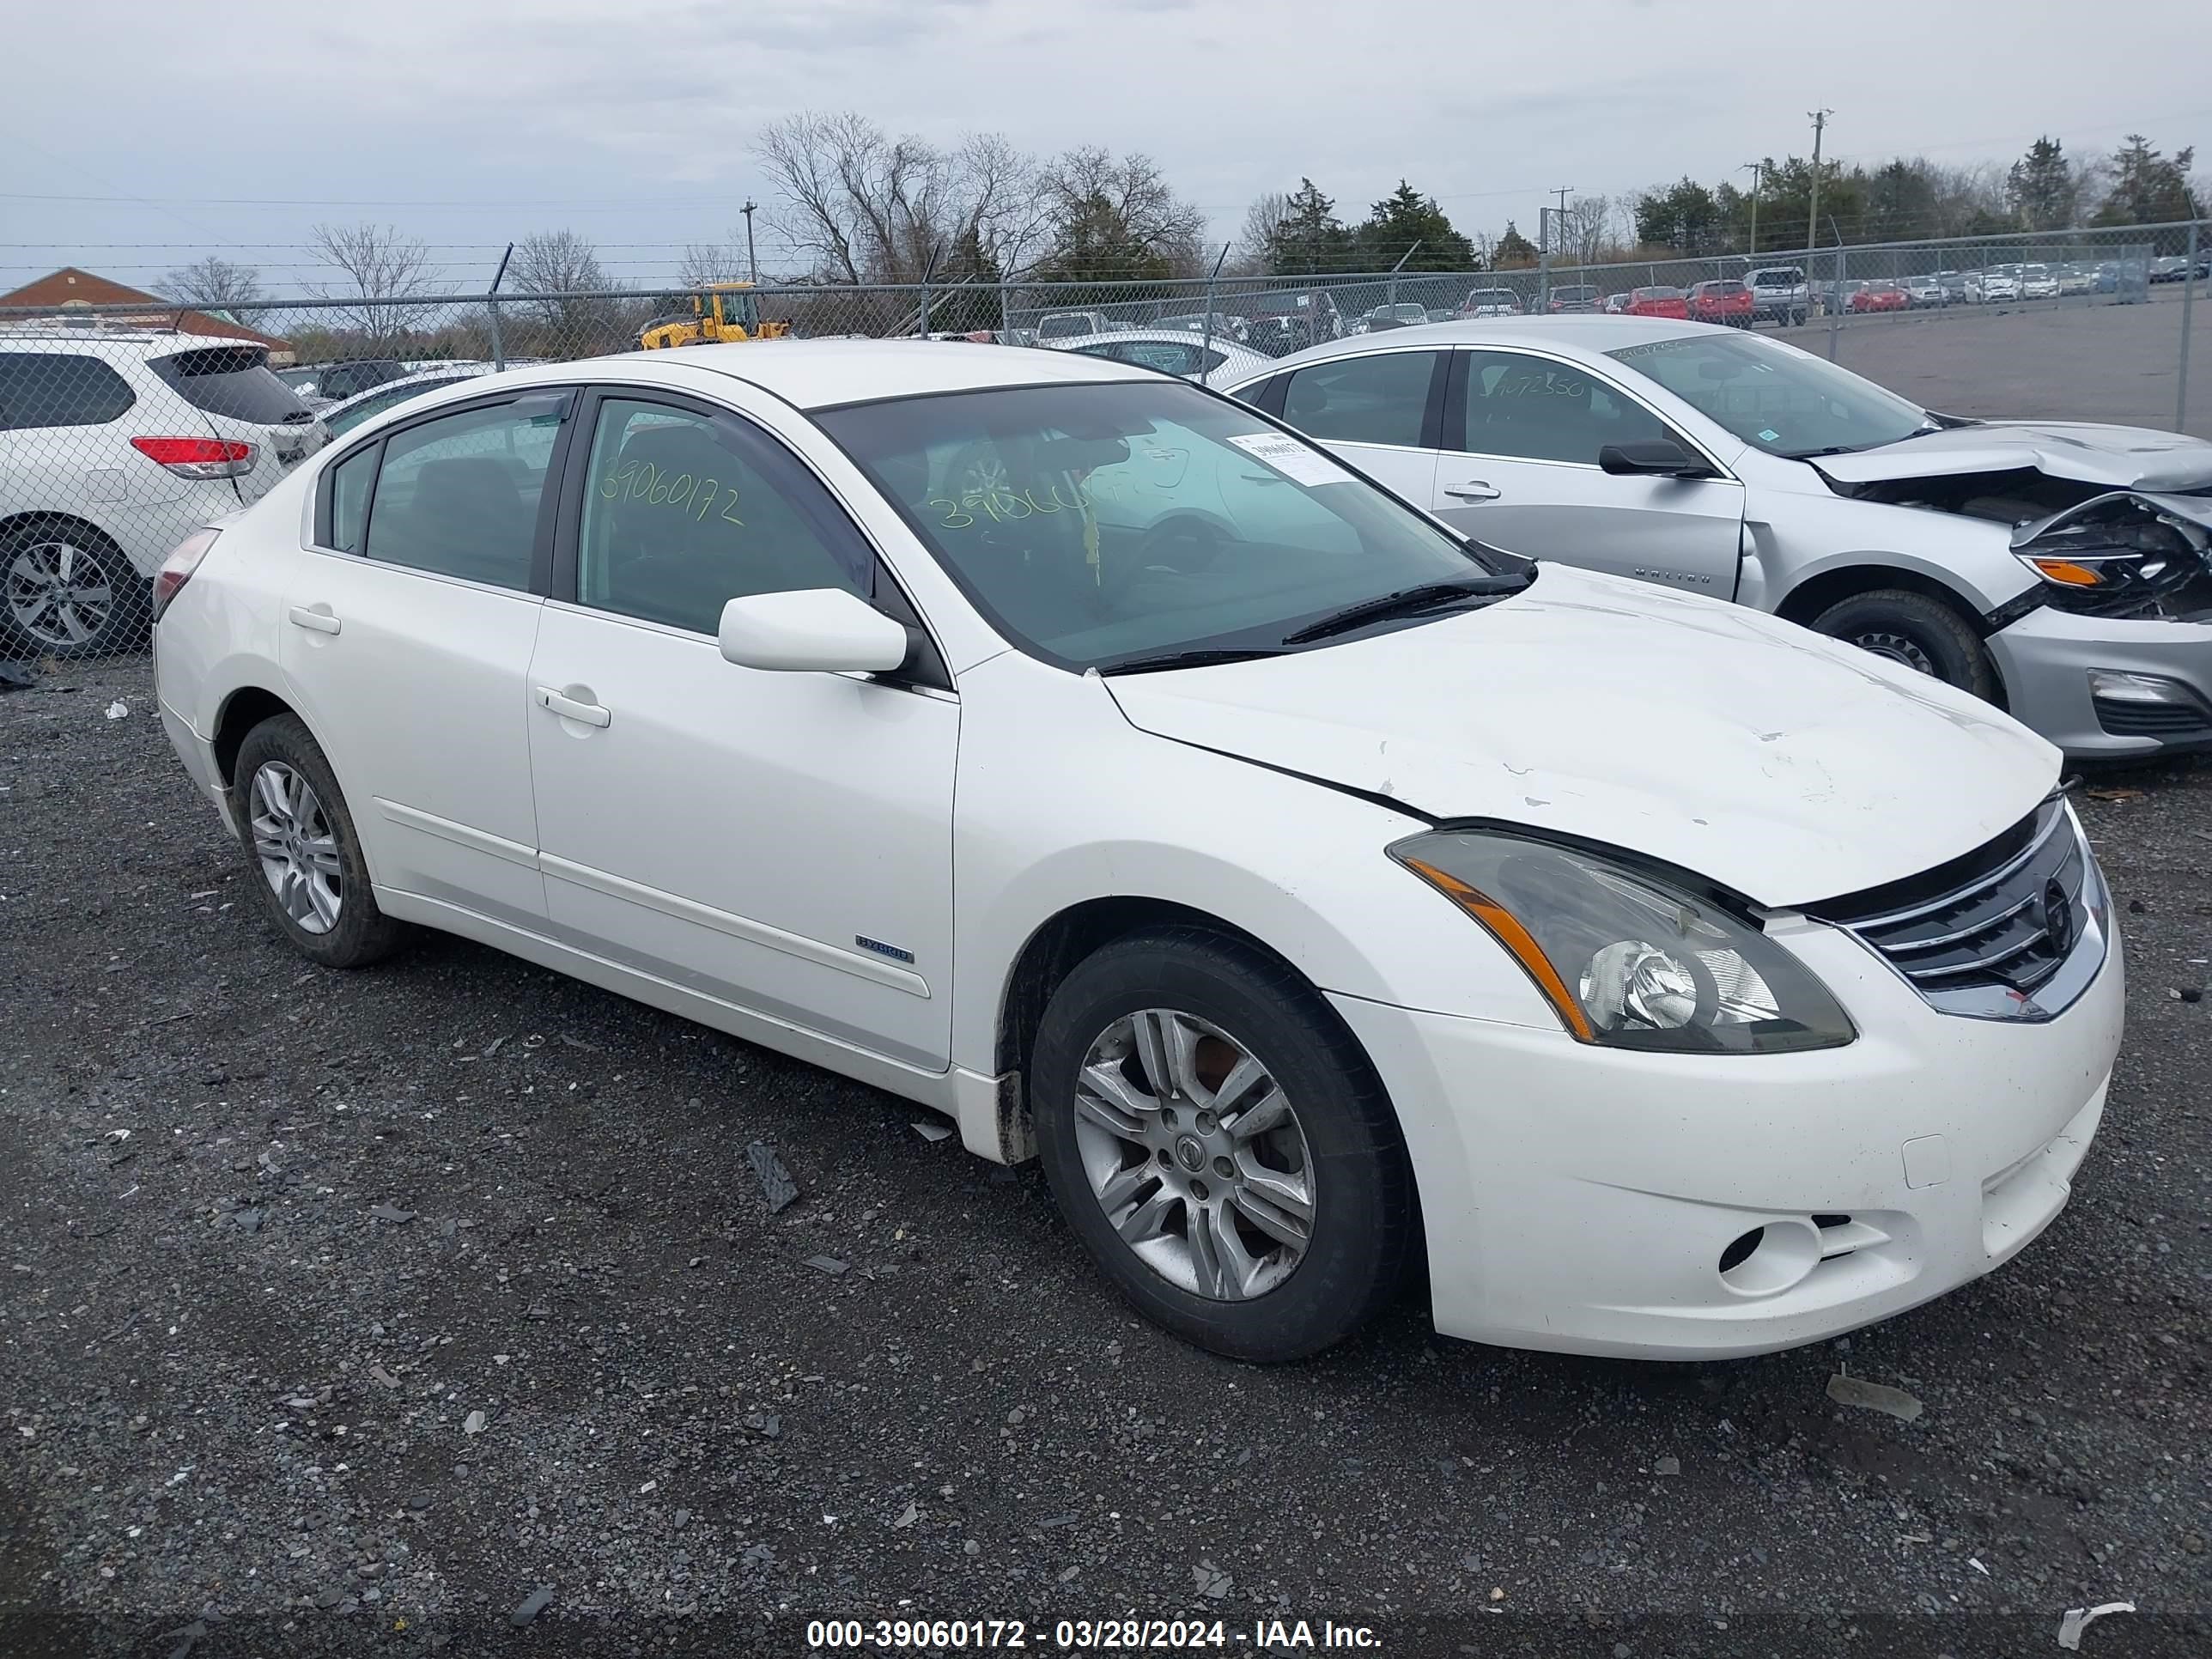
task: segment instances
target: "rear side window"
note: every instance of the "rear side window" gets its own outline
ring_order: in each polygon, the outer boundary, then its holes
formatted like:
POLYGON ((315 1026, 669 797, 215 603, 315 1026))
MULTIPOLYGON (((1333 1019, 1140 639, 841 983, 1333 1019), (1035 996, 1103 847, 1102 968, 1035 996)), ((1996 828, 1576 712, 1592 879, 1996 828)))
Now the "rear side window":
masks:
POLYGON ((385 440, 363 550, 372 559, 520 591, 530 586, 540 503, 566 398, 537 395, 505 404, 470 409, 410 426, 385 440))
POLYGON ((113 421, 132 407, 136 398, 128 383, 111 366, 95 356, 71 353, 0 352, 0 430, 99 425, 113 421))
POLYGON ((1290 377, 1283 412, 1289 423, 1320 440, 1414 447, 1420 445, 1433 373, 1440 354, 1429 351, 1379 352, 1296 370, 1290 377))
POLYGON ((380 447, 373 443, 337 464, 332 470, 329 485, 329 520, 326 544, 350 554, 362 551, 372 485, 375 479, 380 447))
POLYGON ((312 418, 295 392, 266 368, 266 352, 258 347, 222 346, 192 350, 150 359, 148 365, 159 378, 197 408, 211 414, 260 425, 303 422, 312 418))

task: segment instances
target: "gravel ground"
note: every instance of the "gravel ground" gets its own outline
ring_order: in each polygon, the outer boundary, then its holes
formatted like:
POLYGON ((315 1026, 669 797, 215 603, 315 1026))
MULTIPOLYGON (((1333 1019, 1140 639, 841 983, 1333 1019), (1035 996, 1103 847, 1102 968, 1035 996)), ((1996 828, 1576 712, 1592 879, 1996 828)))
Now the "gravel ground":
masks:
POLYGON ((1224 1621, 1224 1650, 1257 1651, 1256 1620, 1365 1624, 1393 1654, 2007 1656, 2053 1650, 2063 1609, 2118 1599, 2141 1608, 2090 1627, 2081 1650, 2117 1656, 2209 1651, 2206 1112, 2212 1006, 2173 995, 2204 985, 2212 947, 2212 766, 2116 775, 2085 809, 2129 919, 2133 1022, 2106 1124, 2069 1211, 2018 1262, 1973 1287, 1843 1342, 1754 1361, 1675 1367, 1510 1353, 1437 1339, 1413 1300, 1318 1363, 1267 1370, 1214 1360, 1134 1322, 1086 1267, 1033 1168, 1001 1171, 916 1132, 917 1112, 875 1092, 461 942, 432 936, 394 963, 353 975, 307 968, 254 914, 241 860, 172 760, 139 662, 67 670, 0 701, 0 1653, 196 1656, 332 1652, 802 1653, 810 1618, 1026 1620, 1031 1650, 1055 1650, 1054 1620, 1182 1614, 1224 1621), (1924 1401, 1916 1422, 1837 1406, 1823 1389, 1842 1367, 1924 1401), (746 1152, 772 1146, 804 1195, 772 1215, 746 1152))

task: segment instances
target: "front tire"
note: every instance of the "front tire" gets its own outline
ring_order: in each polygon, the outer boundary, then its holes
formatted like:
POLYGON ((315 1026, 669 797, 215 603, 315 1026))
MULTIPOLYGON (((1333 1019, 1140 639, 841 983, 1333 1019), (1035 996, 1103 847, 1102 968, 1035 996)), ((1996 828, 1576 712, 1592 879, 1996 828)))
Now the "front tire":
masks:
POLYGON ((1115 940, 1079 964, 1053 994, 1038 1032, 1029 1079, 1043 1169, 1064 1216, 1107 1278, 1140 1313, 1188 1341, 1231 1358, 1266 1363, 1301 1359, 1333 1345, 1365 1323, 1398 1289, 1414 1229, 1412 1174, 1395 1116, 1365 1056, 1324 1001, 1291 970, 1253 948, 1199 928, 1177 927, 1115 940))
POLYGON ((1880 590, 1854 595, 1823 611, 1812 624, 1815 630, 1893 659, 1991 702, 1996 701, 1999 682, 1981 638, 1957 610, 1925 594, 1903 590, 1880 590))
POLYGON ((322 966, 345 969, 367 966, 390 955, 405 940, 406 926, 385 915, 377 906, 353 818, 326 757, 302 721, 289 714, 270 717, 248 732, 235 760, 230 803, 252 870, 252 884, 265 912, 295 951, 322 966))

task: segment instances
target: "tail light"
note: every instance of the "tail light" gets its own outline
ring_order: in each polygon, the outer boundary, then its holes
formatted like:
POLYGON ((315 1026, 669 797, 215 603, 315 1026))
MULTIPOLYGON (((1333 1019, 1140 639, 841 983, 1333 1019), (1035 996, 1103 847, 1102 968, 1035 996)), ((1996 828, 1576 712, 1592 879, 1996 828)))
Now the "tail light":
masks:
POLYGON ((215 528, 204 528, 193 532, 172 550, 154 578, 152 603, 154 619, 157 622, 175 596, 188 581, 221 533, 215 528))
POLYGON ((242 476, 252 471, 257 453, 256 447, 249 442, 198 437, 136 436, 130 441, 132 447, 172 472, 188 478, 208 479, 242 476))

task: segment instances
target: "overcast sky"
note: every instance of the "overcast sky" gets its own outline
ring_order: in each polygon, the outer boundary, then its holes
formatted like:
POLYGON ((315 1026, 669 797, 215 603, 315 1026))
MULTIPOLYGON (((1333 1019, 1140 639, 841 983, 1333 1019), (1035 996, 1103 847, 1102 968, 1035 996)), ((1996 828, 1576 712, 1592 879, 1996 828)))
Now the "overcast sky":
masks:
MULTIPOLYGON (((565 226, 593 238, 617 278, 664 279, 684 242, 722 239, 748 194, 775 205, 750 150, 761 121, 798 108, 859 108, 888 128, 951 142, 967 131, 995 131, 1041 154, 1086 143, 1149 152, 1227 238, 1254 195, 1312 176, 1352 219, 1404 175, 1468 230, 1532 226, 1548 188, 1616 195, 1688 173, 1711 182, 1757 155, 1809 149, 1807 110, 1832 106, 1828 152, 1854 160, 1919 152, 1949 164, 2011 158, 2044 131, 2086 154, 2139 129, 2167 152, 2212 137, 2205 0, 2011 0, 2008 5, 1701 5, 1671 0, 1398 0, 1382 6, 1312 0, 655 0, 636 8, 596 0, 376 0, 347 8, 234 0, 205 9, 76 0, 24 9, 6 25, 9 92, 0 120, 0 289, 67 262, 142 283, 210 248, 260 265, 273 290, 296 292, 297 245, 317 220, 390 222, 428 240, 458 287, 479 287, 506 240, 565 226)), ((763 265, 776 263, 764 212, 763 265)))

